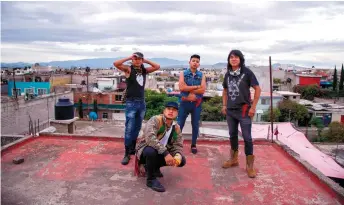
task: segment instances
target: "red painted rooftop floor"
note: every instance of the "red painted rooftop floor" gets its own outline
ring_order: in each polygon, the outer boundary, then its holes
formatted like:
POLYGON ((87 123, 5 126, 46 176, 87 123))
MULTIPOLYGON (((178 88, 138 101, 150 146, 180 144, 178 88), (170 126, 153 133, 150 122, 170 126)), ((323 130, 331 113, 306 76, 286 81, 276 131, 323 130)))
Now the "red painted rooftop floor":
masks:
POLYGON ((240 167, 228 169, 222 169, 221 164, 229 152, 228 142, 215 143, 209 142, 198 144, 199 151, 198 155, 192 155, 189 150, 189 143, 185 147, 187 162, 184 168, 165 167, 161 169, 165 176, 161 180, 167 190, 165 193, 157 193, 146 187, 144 177, 137 178, 133 173, 133 159, 127 167, 120 164, 123 154, 123 142, 119 140, 97 138, 93 139, 81 138, 37 137, 2 153, 1 188, 1 198, 2 204, 123 204, 208 204, 293 204, 297 205, 306 204, 341 204, 333 191, 326 186, 288 155, 279 146, 266 143, 255 144, 254 150, 256 157, 257 178, 253 179, 248 178, 245 169, 245 158, 242 144, 240 148, 240 167), (26 159, 23 164, 16 165, 12 163, 12 158, 22 156, 26 159))

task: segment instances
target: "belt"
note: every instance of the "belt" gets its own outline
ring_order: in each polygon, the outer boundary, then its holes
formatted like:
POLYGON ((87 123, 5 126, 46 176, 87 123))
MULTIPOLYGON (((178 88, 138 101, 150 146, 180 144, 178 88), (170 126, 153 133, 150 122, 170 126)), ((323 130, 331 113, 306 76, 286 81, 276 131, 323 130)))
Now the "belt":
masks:
POLYGON ((240 107, 236 108, 226 108, 229 110, 237 111, 242 110, 242 117, 245 117, 247 111, 249 107, 249 105, 248 104, 244 104, 240 107))

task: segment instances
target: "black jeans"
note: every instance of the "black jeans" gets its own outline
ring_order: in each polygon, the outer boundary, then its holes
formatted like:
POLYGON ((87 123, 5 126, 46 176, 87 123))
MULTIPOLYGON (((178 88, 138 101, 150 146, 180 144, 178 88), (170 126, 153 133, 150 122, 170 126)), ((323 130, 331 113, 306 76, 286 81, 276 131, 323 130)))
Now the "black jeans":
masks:
POLYGON ((244 114, 242 110, 243 109, 239 109, 233 110, 227 109, 227 115, 226 117, 229 130, 231 149, 235 151, 239 150, 238 149, 238 127, 239 123, 240 123, 242 134, 245 144, 245 152, 246 156, 248 155, 252 155, 253 153, 253 146, 251 132, 252 125, 252 121, 248 114, 249 108, 244 114))
MULTIPOLYGON (((146 168, 147 174, 146 172, 147 180, 152 180, 156 178, 154 175, 154 171, 155 172, 161 167, 166 166, 166 162, 164 157, 162 154, 158 154, 158 151, 155 149, 149 146, 145 147, 141 156, 140 163, 142 164, 146 164, 146 168)), ((182 154, 182 159, 181 164, 177 167, 182 167, 186 164, 186 160, 184 156, 182 154)))

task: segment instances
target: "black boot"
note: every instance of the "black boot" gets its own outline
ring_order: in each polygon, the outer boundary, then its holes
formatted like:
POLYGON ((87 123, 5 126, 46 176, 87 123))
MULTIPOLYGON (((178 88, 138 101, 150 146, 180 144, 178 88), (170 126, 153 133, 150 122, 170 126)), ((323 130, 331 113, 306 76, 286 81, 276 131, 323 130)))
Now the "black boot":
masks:
POLYGON ((129 152, 130 155, 135 155, 136 151, 136 141, 137 140, 133 141, 130 147, 129 152))
POLYGON ((197 149, 196 145, 191 145, 191 151, 194 155, 195 154, 197 153, 197 149))
POLYGON ((159 177, 159 178, 163 177, 163 175, 161 171, 160 172, 160 168, 158 168, 155 172, 155 174, 154 172, 155 177, 159 177))
POLYGON ((125 153, 124 157, 121 162, 122 165, 127 165, 128 164, 130 160, 129 147, 125 147, 125 153))
POLYGON ((151 179, 153 180, 147 180, 147 181, 146 185, 155 191, 160 192, 165 192, 165 189, 161 183, 156 179, 151 179))

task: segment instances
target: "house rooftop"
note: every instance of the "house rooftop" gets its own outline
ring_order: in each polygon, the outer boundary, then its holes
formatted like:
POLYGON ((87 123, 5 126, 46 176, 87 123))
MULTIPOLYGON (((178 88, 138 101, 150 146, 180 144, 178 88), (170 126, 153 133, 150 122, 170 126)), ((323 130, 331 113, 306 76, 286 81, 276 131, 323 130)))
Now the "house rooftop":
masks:
POLYGON ((301 99, 298 103, 306 106, 313 110, 318 111, 339 111, 344 112, 344 104, 326 103, 327 102, 317 103, 307 100, 301 99))
POLYGON ((300 96, 300 94, 298 93, 287 91, 274 91, 277 93, 284 96, 300 96))
POLYGON ((305 77, 310 77, 321 78, 322 76, 321 75, 307 74, 295 74, 296 76, 305 77))
POLYGON ((70 204, 150 204, 154 203, 173 204, 288 204, 339 204, 344 203, 343 198, 327 186, 282 149, 279 145, 265 141, 254 140, 256 160, 255 165, 258 174, 255 179, 248 178, 245 169, 245 157, 243 143, 240 141, 239 166, 229 169, 221 169, 221 164, 229 155, 229 147, 228 140, 200 140, 198 144, 199 151, 195 156, 189 152, 190 141, 184 141, 184 151, 187 162, 184 168, 167 167, 161 168, 164 176, 161 180, 168 192, 163 193, 157 193, 145 186, 145 178, 134 176, 134 159, 126 167, 120 164, 123 154, 123 139, 119 138, 68 136, 41 136, 27 138, 14 145, 2 150, 1 162, 2 168, 2 203, 7 204, 18 204, 24 202, 28 204, 45 204, 49 203, 70 204), (21 155, 25 161, 21 164, 13 164, 12 160, 21 155))

